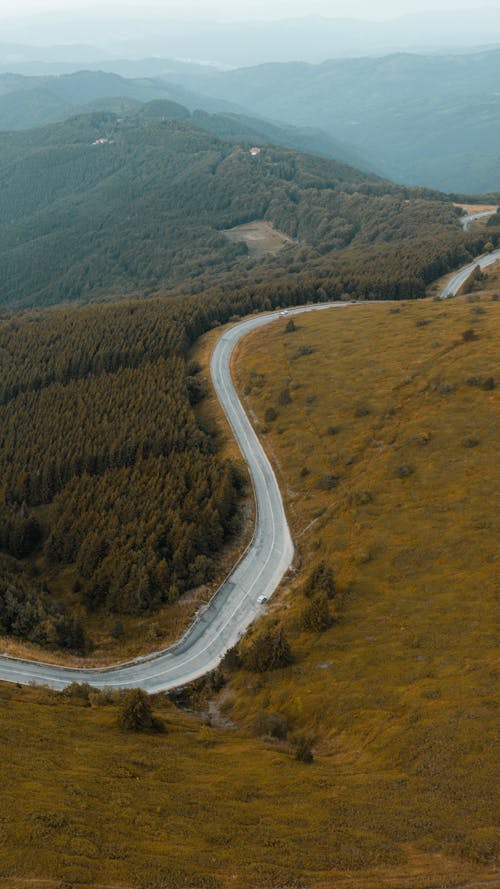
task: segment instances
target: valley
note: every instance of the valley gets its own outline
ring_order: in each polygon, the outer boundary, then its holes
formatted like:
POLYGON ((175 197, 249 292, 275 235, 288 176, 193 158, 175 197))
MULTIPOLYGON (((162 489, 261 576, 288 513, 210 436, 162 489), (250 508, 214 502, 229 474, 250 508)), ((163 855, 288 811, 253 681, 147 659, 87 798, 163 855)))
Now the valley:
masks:
MULTIPOLYGON (((312 17, 274 23, 199 24, 207 47, 231 32, 239 65, 220 66, 193 46, 184 59, 164 60, 168 35, 154 57, 140 57, 148 26, 138 27, 134 58, 127 58, 127 11, 120 6, 92 48, 82 30, 78 45, 0 45, 0 655, 0 749, 1 757, 0 884, 9 889, 490 889, 500 886, 495 688, 498 680, 497 595, 499 521, 498 416, 500 301, 500 227, 495 79, 500 61, 498 47, 407 50, 381 56, 317 58, 335 23, 312 17), (288 46, 316 30, 315 57, 286 56, 288 46), (237 36, 242 33, 257 61, 245 65, 237 36), (281 44, 265 59, 276 23, 282 30, 281 44), (114 49, 109 29, 122 34, 122 51, 114 49)), ((353 22, 334 25, 349 43, 353 22)), ((390 26, 371 24, 371 40, 390 26)), ((177 22, 171 36, 188 34, 177 22)))

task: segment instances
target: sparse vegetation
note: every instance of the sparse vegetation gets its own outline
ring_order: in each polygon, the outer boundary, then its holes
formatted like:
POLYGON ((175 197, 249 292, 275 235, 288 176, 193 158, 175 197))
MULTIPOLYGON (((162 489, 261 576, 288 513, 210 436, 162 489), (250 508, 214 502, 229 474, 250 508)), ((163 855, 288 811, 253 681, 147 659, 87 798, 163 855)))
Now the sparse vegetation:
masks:
MULTIPOLYGON (((293 392, 298 385, 319 397, 307 410, 302 400, 295 397, 280 419, 281 434, 269 433, 288 498, 289 515, 303 566, 273 605, 287 632, 295 661, 285 672, 264 674, 250 692, 246 671, 235 671, 231 684, 236 697, 229 711, 233 719, 245 722, 256 707, 285 713, 294 732, 314 738, 315 769, 325 754, 340 770, 338 777, 356 803, 357 827, 363 830, 384 812, 384 834, 393 837, 392 852, 399 856, 406 842, 426 860, 419 877, 394 879, 394 885, 436 884, 436 854, 456 858, 456 874, 492 859, 494 747, 494 715, 489 704, 495 679, 493 635, 496 555, 500 513, 497 444, 491 420, 496 390, 483 385, 498 374, 500 313, 493 302, 481 317, 481 336, 463 347, 461 333, 470 318, 470 304, 460 299, 446 303, 402 303, 389 322, 383 306, 359 306, 349 314, 335 311, 301 316, 293 342, 274 327, 261 330, 243 342, 235 363, 241 390, 252 371, 266 363, 266 385, 248 397, 257 420, 286 383, 293 392), (327 607, 342 619, 316 633, 311 616, 327 607), (341 480, 333 492, 319 484, 333 461, 341 480), (314 349, 314 362, 287 361, 303 342, 314 349), (362 423, 355 417, 355 404, 371 405, 362 423), (322 590, 325 575, 335 580, 329 601, 322 590), (430 321, 415 334, 416 322, 423 316, 430 321), (333 423, 338 430, 333 439, 328 430, 333 423)), ((390 885, 379 877, 372 885, 390 885)))

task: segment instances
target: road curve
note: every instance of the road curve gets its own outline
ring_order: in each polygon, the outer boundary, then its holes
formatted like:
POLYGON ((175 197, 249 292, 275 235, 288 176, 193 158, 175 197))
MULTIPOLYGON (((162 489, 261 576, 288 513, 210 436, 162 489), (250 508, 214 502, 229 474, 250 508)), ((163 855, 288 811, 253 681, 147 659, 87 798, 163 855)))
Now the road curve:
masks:
POLYGON ((500 260, 500 250, 495 250, 490 253, 479 256, 468 265, 463 267, 453 275, 441 292, 441 299, 444 299, 455 296, 473 272, 478 265, 481 269, 488 267, 500 260))
POLYGON ((498 208, 496 207, 491 210, 481 211, 476 213, 470 214, 465 215, 460 218, 460 222, 464 230, 467 231, 469 227, 472 223, 481 219, 491 217, 497 212, 498 208))
MULTIPOLYGON (((257 516, 253 538, 248 548, 207 606, 201 609, 192 625, 178 641, 168 648, 127 662, 104 668, 67 667, 38 661, 0 656, 0 680, 22 684, 42 684, 60 691, 72 682, 87 683, 95 687, 122 689, 140 687, 151 694, 184 685, 215 668, 229 648, 233 646, 263 608, 258 601, 260 596, 270 597, 291 565, 293 554, 293 545, 278 484, 272 467, 240 402, 231 379, 230 362, 236 343, 249 332, 272 322, 284 313, 274 312, 243 321, 223 333, 212 354, 211 373, 216 392, 249 468, 255 495, 257 516)), ((349 303, 326 303, 286 311, 289 315, 335 307, 346 307, 349 303)))

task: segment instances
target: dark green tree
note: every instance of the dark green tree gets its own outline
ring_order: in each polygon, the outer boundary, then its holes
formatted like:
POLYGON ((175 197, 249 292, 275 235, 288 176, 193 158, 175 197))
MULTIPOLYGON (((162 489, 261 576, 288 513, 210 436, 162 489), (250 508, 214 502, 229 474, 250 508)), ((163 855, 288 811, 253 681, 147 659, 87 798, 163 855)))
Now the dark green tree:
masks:
POLYGON ((118 722, 120 727, 128 731, 147 731, 154 728, 154 718, 149 698, 147 694, 140 689, 134 689, 127 694, 120 710, 118 722))
POLYGON ((316 632, 323 632, 329 628, 333 622, 327 595, 323 593, 310 599, 307 603, 302 613, 302 624, 304 629, 316 632))
POLYGON ((304 593, 309 597, 315 596, 320 593, 323 593, 330 599, 334 597, 336 590, 335 580, 332 568, 324 559, 315 566, 306 582, 304 589, 304 593))
POLYGON ((289 643, 283 625, 277 624, 255 637, 244 655, 243 664, 248 669, 258 672, 263 672, 288 666, 293 660, 289 643))

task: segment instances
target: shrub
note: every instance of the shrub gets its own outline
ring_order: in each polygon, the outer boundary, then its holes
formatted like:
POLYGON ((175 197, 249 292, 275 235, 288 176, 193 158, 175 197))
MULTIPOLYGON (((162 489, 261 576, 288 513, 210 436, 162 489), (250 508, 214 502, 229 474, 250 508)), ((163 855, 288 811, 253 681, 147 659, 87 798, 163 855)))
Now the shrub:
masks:
POLYGON ((294 332, 298 329, 297 328, 295 321, 291 318, 290 318, 287 323, 285 327, 285 333, 289 333, 294 332))
POLYGON ((92 690, 90 685, 87 683, 81 683, 73 682, 65 688, 62 692, 63 697, 79 699, 87 703, 89 702, 90 694, 92 690))
POLYGON ((306 344, 299 346, 297 350, 291 355, 291 360, 295 360, 303 356, 309 355, 313 353, 312 347, 306 344))
POLYGON ((373 497, 370 491, 364 490, 358 491, 352 493, 350 497, 351 504, 357 506, 367 505, 373 501, 373 497))
POLYGON ((112 637, 116 639, 120 638, 123 634, 123 625, 121 619, 116 619, 111 630, 112 637))
POLYGON ((154 717, 148 695, 142 689, 133 689, 125 697, 119 713, 118 723, 120 727, 125 730, 138 732, 142 731, 161 730, 164 726, 159 720, 154 717))
POLYGON ((196 360, 192 360, 188 362, 187 369, 187 376, 194 376, 201 372, 202 368, 200 363, 196 360))
POLYGON ((202 401, 207 396, 208 388, 205 382, 197 376, 187 376, 186 381, 187 391, 190 404, 194 406, 202 401))
POLYGON ((476 337, 475 331, 473 329, 469 328, 462 332, 462 338, 464 342, 469 342, 475 339, 476 337))
POLYGON ((288 405, 292 401, 289 388, 285 387, 280 393, 278 397, 278 404, 282 406, 288 405))
POLYGON ((295 744, 294 756, 297 761, 308 764, 312 763, 314 758, 312 750, 312 744, 310 739, 304 736, 301 736, 296 739, 295 744))
POLYGON ((312 597, 319 594, 325 594, 327 598, 332 599, 336 592, 336 587, 334 575, 332 568, 325 560, 321 560, 313 569, 304 587, 305 596, 312 597))
POLYGON ((320 479, 319 486, 322 490, 331 490, 335 489, 338 485, 339 481, 339 477, 331 474, 326 474, 320 479))
POLYGON ((226 652, 221 663, 222 669, 226 669, 231 672, 240 668, 242 664, 241 657, 237 646, 234 646, 229 649, 226 652))
POLYGON ((272 422, 276 420, 278 415, 275 409, 271 407, 270 407, 266 409, 266 411, 264 417, 266 423, 272 422))
POLYGON ((288 732, 288 723, 286 717, 282 714, 276 712, 261 710, 257 715, 254 722, 254 731, 261 736, 266 736, 282 740, 286 739, 288 732))
POLYGON ((444 395, 450 394, 454 392, 455 390, 455 386, 449 383, 442 383, 438 386, 438 390, 439 394, 444 395))
POLYGON ((325 593, 310 599, 303 610, 301 622, 304 629, 315 632, 324 632, 333 624, 333 618, 330 609, 327 597, 325 593))
POLYGON ((413 474, 415 470, 411 465, 407 464, 403 464, 395 469, 395 475, 399 478, 404 478, 408 477, 413 474))
POLYGON ((289 644, 284 629, 281 625, 275 625, 254 638, 243 657, 243 664, 247 669, 260 672, 287 667, 292 661, 292 656, 289 644))

